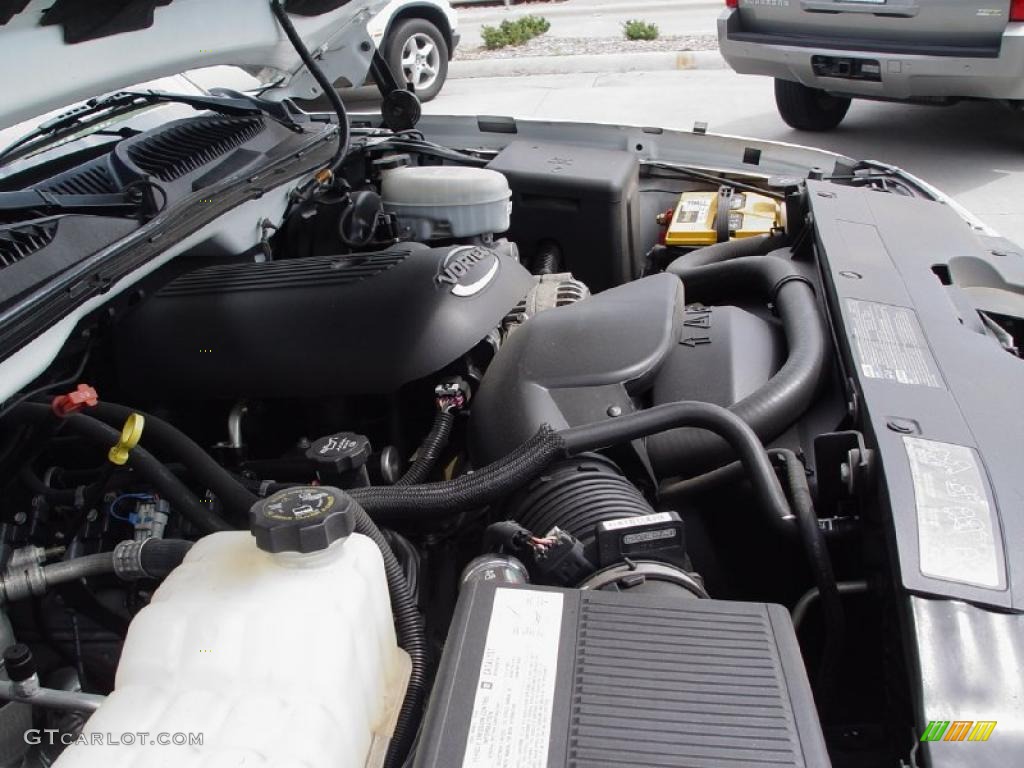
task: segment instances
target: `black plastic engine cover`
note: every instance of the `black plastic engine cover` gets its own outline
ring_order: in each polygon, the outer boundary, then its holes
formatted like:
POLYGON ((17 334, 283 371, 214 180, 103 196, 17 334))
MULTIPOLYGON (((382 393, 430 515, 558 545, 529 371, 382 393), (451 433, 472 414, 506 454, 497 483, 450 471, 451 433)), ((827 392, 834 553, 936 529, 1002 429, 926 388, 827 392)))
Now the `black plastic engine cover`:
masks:
POLYGON ((474 401, 471 421, 472 455, 476 464, 496 460, 527 440, 542 423, 557 428, 595 422, 634 410, 633 396, 649 389, 659 368, 680 342, 685 310, 683 286, 676 276, 660 274, 610 289, 578 303, 540 313, 513 332, 489 368, 474 401))
POLYGON ((142 303, 122 325, 117 336, 118 367, 125 386, 140 393, 181 397, 276 397, 391 392, 406 383, 436 372, 473 348, 534 285, 530 274, 511 257, 481 246, 450 246, 436 249, 409 242, 380 252, 207 267, 177 278, 142 303))

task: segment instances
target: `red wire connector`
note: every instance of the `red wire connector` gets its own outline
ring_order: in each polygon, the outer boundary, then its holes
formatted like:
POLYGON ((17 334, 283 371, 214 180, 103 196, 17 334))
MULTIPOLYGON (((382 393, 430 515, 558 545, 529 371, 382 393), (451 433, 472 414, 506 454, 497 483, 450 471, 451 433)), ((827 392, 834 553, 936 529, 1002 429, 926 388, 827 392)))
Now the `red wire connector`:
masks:
POLYGON ((92 387, 84 383, 80 383, 75 390, 63 395, 56 396, 51 403, 51 409, 55 415, 62 418, 79 411, 86 407, 93 407, 97 405, 99 400, 97 391, 92 387))

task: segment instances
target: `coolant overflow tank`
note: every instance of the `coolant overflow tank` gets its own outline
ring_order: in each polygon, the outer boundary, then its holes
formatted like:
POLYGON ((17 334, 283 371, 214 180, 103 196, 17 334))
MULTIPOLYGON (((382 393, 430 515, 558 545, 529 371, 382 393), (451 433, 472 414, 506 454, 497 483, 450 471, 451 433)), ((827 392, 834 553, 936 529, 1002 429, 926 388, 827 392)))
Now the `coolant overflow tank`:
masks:
POLYGON ((397 646, 382 556, 371 539, 352 531, 352 500, 337 488, 292 488, 258 503, 253 510, 253 534, 244 531, 215 533, 200 540, 154 594, 152 602, 132 620, 117 671, 115 690, 84 727, 85 741, 98 734, 97 742, 70 746, 56 764, 61 768, 83 766, 232 765, 261 766, 297 765, 354 768, 382 765, 411 670, 408 656, 397 646), (184 744, 155 744, 158 734, 184 734, 184 744), (130 743, 114 743, 109 735, 135 734, 130 743))

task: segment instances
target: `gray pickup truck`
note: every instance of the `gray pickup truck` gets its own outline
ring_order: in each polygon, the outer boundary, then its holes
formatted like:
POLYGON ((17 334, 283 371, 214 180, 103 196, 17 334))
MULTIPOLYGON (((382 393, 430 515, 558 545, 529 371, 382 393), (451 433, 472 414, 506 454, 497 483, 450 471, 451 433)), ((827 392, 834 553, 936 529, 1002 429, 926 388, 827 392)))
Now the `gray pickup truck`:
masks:
POLYGON ((720 49, 727 62, 737 73, 774 76, 776 99, 781 116, 793 128, 822 132, 836 127, 845 116, 852 98, 947 104, 964 99, 986 99, 1013 102, 1024 100, 1024 0, 726 0, 727 9, 719 16, 718 27, 720 49))

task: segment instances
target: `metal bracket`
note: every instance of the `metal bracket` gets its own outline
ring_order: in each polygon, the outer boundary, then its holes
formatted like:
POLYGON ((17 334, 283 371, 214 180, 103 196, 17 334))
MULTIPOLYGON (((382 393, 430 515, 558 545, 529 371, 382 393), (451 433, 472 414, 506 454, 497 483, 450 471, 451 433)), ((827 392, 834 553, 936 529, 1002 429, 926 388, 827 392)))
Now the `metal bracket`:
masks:
POLYGON ((859 431, 849 430, 818 435, 814 441, 815 464, 817 475, 817 506, 821 517, 839 515, 843 505, 861 494, 870 487, 874 473, 874 451, 866 447, 863 436, 859 431))

